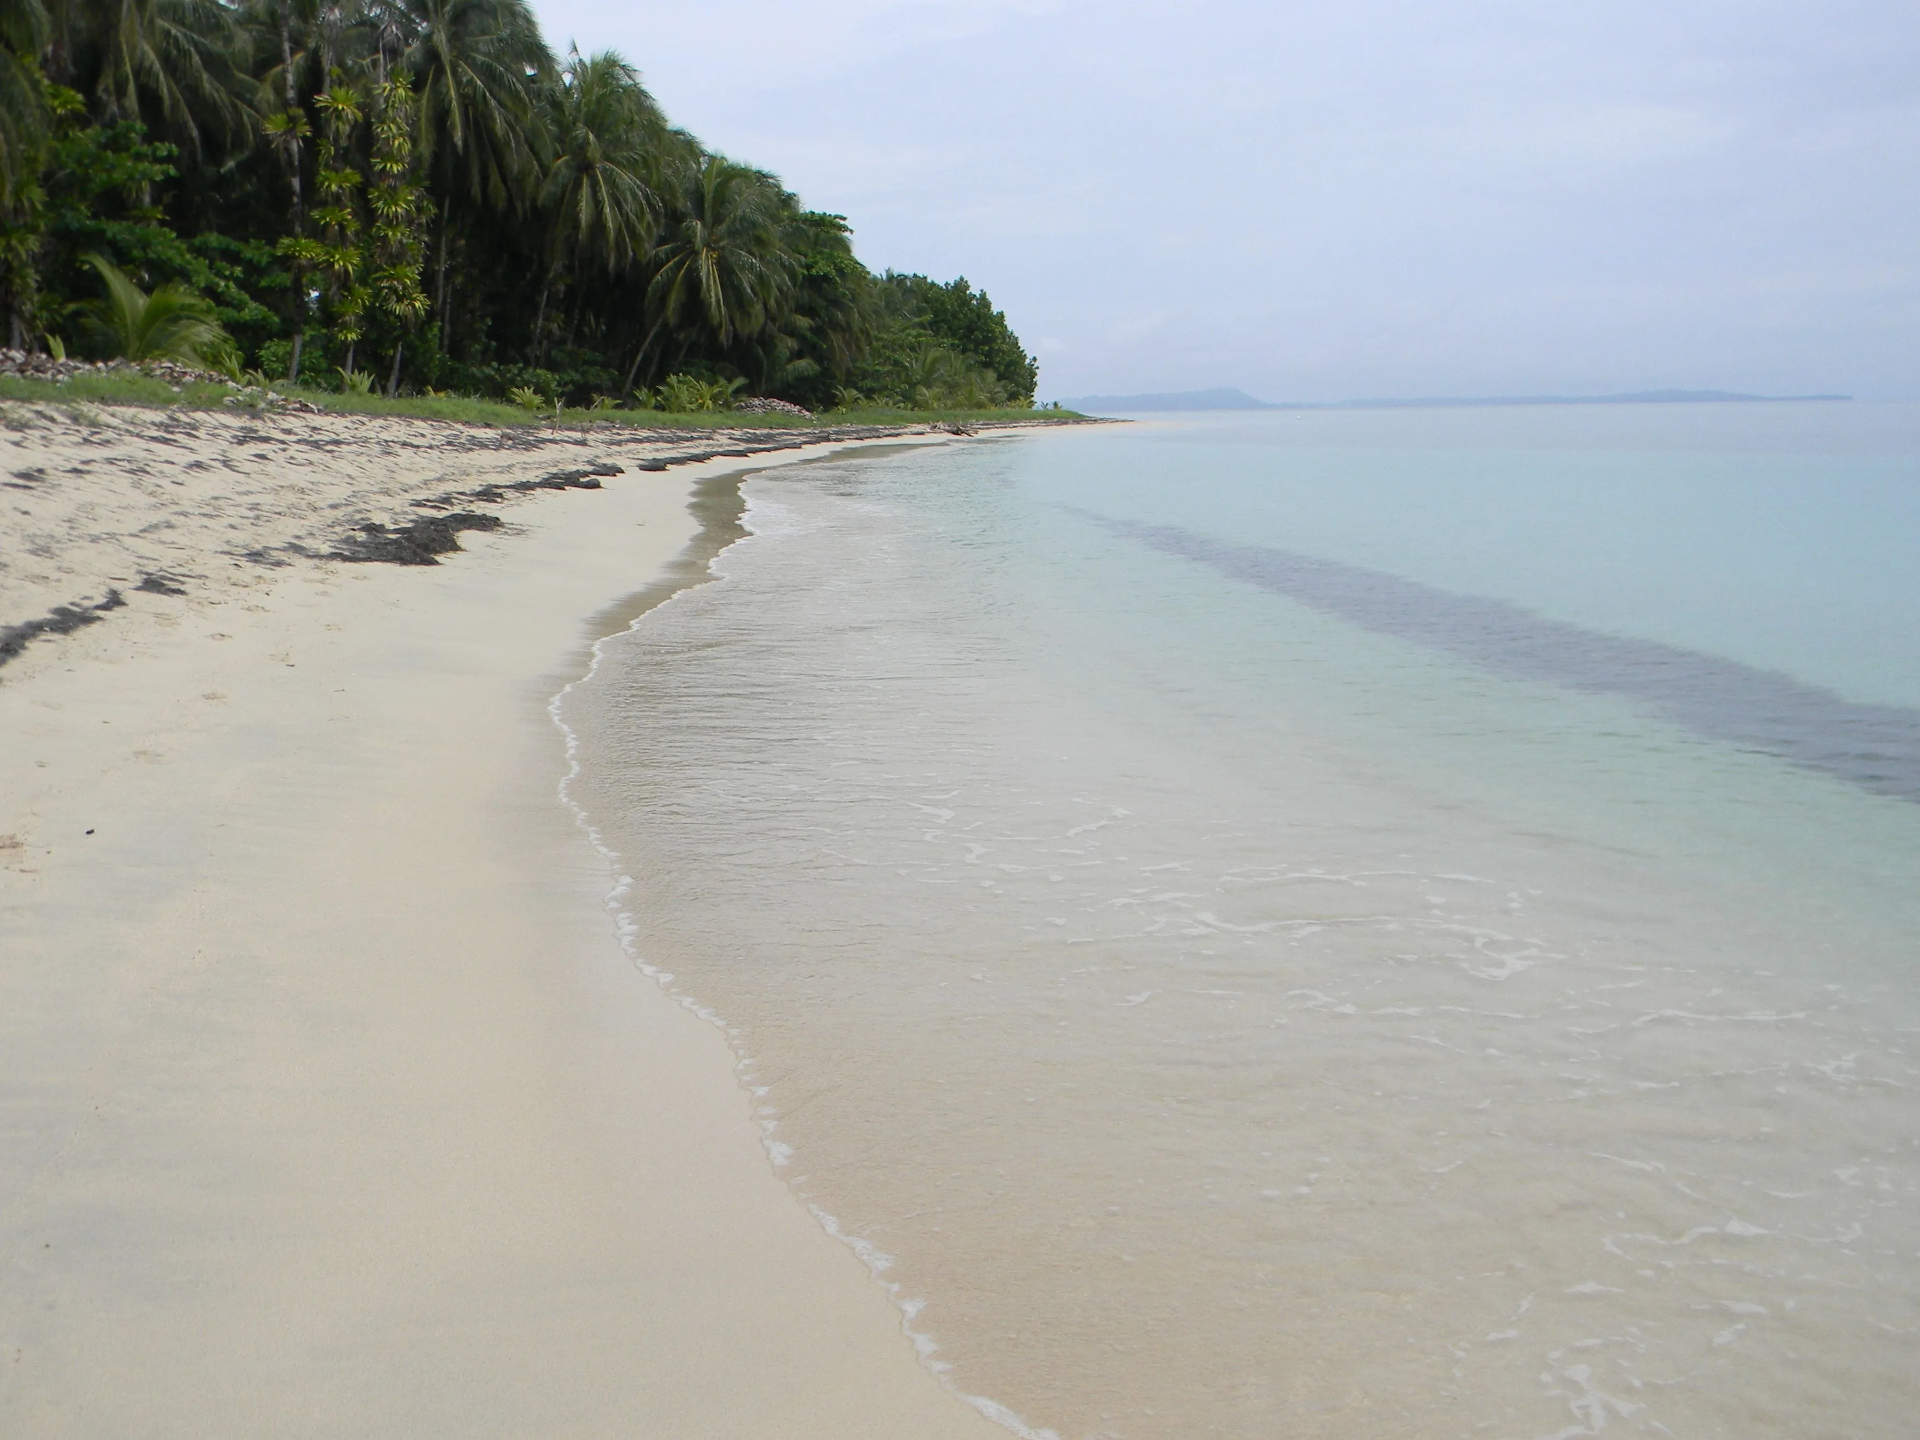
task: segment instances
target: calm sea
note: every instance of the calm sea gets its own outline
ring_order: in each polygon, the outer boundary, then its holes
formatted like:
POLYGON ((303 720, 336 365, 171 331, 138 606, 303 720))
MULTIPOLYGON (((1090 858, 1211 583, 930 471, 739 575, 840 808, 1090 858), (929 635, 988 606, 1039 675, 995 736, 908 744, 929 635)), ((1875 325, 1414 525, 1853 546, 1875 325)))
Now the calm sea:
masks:
POLYGON ((909 1330, 955 1388, 1013 1427, 1072 1439, 1234 1437, 1908 1436, 1920 1402, 1920 407, 1815 404, 1488 409, 1174 417, 789 468, 745 481, 746 528, 701 583, 642 616, 561 703, 582 767, 571 788, 624 877, 615 899, 636 956, 732 1034, 781 1172, 893 1287, 909 1330))

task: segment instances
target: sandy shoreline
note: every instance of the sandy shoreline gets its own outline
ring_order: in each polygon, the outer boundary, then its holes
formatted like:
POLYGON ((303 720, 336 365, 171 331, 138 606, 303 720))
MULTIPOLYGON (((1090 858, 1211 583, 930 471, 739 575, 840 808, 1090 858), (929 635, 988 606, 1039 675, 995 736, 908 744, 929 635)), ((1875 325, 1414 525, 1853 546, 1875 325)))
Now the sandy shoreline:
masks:
POLYGON ((988 1436, 1002 1434, 920 1367, 888 1296, 773 1175, 723 1038, 635 972, 602 905, 611 877, 555 796, 565 757, 544 705, 584 664, 588 621, 649 584, 694 538, 686 502, 698 477, 744 466, 737 456, 649 474, 658 444, 599 436, 487 446, 498 434, 395 421, 173 417, 112 412, 93 425, 43 422, 1 436, 0 625, 121 596, 102 622, 25 641, 0 674, 0 1430, 9 1435, 988 1436), (313 558, 359 526, 453 512, 427 501, 609 462, 623 468, 595 493, 519 492, 471 506, 506 522, 433 569, 313 558))

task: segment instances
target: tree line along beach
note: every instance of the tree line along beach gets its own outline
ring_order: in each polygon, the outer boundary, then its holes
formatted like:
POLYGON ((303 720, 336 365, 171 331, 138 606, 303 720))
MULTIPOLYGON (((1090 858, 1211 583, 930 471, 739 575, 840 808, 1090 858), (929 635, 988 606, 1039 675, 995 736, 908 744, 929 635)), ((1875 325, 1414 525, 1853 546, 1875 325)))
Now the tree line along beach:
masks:
POLYGON ((628 61, 610 50, 556 54, 522 0, 320 4, 186 0, 140 5, 121 19, 73 0, 8 0, 0 25, 0 303, 14 350, 200 361, 233 377, 351 395, 471 397, 527 406, 711 412, 753 395, 819 410, 986 411, 1033 406, 1037 367, 1001 313, 966 281, 870 271, 855 256, 847 218, 810 210, 770 172, 710 150, 668 120, 628 61))

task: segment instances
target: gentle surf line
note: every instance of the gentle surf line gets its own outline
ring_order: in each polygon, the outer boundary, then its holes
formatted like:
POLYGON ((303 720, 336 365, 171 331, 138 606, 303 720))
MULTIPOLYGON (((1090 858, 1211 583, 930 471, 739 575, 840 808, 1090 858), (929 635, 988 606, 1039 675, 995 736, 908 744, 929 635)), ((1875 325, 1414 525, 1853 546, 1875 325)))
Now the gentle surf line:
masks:
MULTIPOLYGON (((737 1059, 736 1076, 756 1102, 766 1095, 742 1031, 719 1012, 678 987, 675 974, 652 963, 641 949, 642 923, 628 905, 636 880, 623 869, 624 860, 574 793, 584 769, 579 733, 565 720, 564 704, 575 689, 592 681, 602 668, 607 644, 636 629, 652 613, 697 586, 727 578, 714 563, 735 544, 754 537, 750 505, 740 487, 768 467, 753 467, 716 475, 698 483, 691 506, 702 527, 655 583, 608 608, 588 621, 592 640, 581 659, 582 669, 547 699, 546 712, 563 739, 565 770, 556 788, 556 796, 615 878, 601 901, 613 922, 620 947, 632 964, 681 1006, 722 1033, 737 1059)), ((989 1397, 967 1393, 952 1382, 950 1364, 937 1358, 938 1341, 914 1324, 925 1302, 902 1293, 901 1285, 885 1276, 894 1260, 868 1241, 842 1227, 837 1217, 809 1201, 806 1209, 829 1235, 849 1248, 888 1294, 901 1316, 901 1328, 922 1364, 956 1398, 1022 1440, 1061 1440, 1054 1430, 1031 1428, 1019 1413, 989 1397)), ((792 1150, 777 1138, 778 1120, 756 1113, 770 1165, 777 1173, 786 1167, 792 1150)), ((899 453, 904 447, 872 447, 874 455, 854 446, 786 464, 815 464, 899 453)))
POLYGON ((1353 624, 1447 653, 1513 678, 1549 682, 1583 692, 1624 696, 1701 735, 1835 776, 1871 793, 1920 804, 1920 709, 1858 703, 1779 673, 1650 640, 1610 635, 1549 618, 1495 598, 1453 592, 1372 569, 1276 548, 1233 543, 1176 527, 1125 520, 1065 505, 1068 513, 1163 553, 1190 559, 1353 624))

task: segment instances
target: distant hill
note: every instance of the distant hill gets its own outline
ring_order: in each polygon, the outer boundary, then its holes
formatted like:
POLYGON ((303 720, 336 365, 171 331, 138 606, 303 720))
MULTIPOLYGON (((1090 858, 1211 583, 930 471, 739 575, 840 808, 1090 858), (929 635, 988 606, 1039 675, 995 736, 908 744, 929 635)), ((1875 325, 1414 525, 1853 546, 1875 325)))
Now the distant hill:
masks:
POLYGON ((1769 396, 1709 390, 1668 389, 1597 396, 1571 396, 1557 395, 1472 398, 1433 397, 1346 400, 1329 404, 1282 404, 1260 408, 1306 409, 1462 407, 1500 406, 1678 403, 1848 401, 1850 396, 1834 394, 1769 396))
POLYGON ((1368 409, 1375 408, 1424 408, 1550 405, 1752 402, 1830 402, 1851 400, 1850 396, 1834 394, 1767 396, 1711 390, 1657 390, 1597 396, 1540 395, 1473 398, 1447 397, 1358 399, 1333 402, 1264 402, 1236 388, 1219 388, 1203 391, 1115 396, 1091 396, 1061 400, 1062 406, 1085 413, 1171 411, 1368 409))

